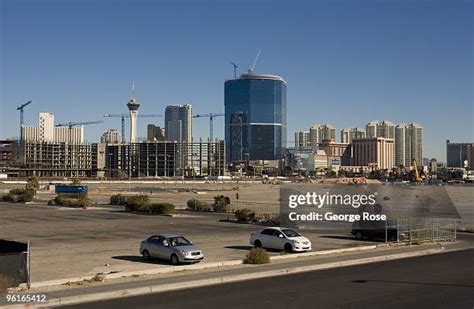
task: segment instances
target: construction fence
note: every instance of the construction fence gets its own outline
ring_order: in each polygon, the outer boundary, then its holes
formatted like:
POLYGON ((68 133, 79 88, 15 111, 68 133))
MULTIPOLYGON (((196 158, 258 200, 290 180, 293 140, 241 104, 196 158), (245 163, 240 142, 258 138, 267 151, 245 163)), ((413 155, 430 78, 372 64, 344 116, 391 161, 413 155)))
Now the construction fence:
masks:
POLYGON ((430 217, 426 218, 404 218, 396 220, 397 242, 414 243, 429 241, 435 242, 444 241, 455 241, 457 236, 456 229, 459 224, 457 218, 439 218, 430 217))

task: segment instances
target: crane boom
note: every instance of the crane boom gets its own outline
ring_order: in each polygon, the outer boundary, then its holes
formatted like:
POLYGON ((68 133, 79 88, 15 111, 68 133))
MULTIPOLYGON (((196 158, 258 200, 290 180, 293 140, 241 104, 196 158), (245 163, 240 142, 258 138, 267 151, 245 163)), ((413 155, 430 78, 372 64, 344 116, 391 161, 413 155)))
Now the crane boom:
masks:
POLYGON ((210 119, 210 133, 209 137, 211 142, 213 141, 213 121, 215 117, 218 117, 225 116, 225 114, 219 113, 208 113, 206 114, 197 114, 192 117, 195 118, 201 118, 206 117, 210 119))
MULTIPOLYGON (((124 143, 126 142, 125 137, 125 118, 130 118, 130 115, 127 113, 124 113, 120 114, 104 114, 103 117, 110 118, 121 118, 121 128, 122 142, 124 143)), ((141 118, 146 118, 163 117, 163 115, 157 114, 139 114, 138 117, 141 118)))
POLYGON ((262 51, 261 49, 260 49, 257 54, 252 65, 249 70, 249 73, 252 73, 254 70, 256 64, 262 51))

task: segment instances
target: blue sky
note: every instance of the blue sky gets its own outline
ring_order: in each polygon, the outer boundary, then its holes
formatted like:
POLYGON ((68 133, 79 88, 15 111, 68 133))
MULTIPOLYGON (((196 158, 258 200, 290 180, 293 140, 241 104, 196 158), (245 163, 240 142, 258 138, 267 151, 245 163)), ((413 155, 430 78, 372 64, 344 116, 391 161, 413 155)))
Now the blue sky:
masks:
MULTIPOLYGON (((259 49, 263 50, 255 72, 282 75, 288 82, 288 140, 293 140, 293 131, 308 128, 314 123, 330 123, 339 128, 361 126, 374 119, 387 119, 397 123, 420 122, 424 127, 424 156, 445 160, 445 140, 473 141, 473 2, 452 0, 346 1, 166 1, 47 1, 1 0, 1 57, 0 138, 18 136, 18 114, 15 107, 31 98, 35 102, 26 109, 26 124, 36 125, 39 112, 47 111, 56 114, 56 122, 100 120, 103 113, 124 113, 132 84, 135 80, 137 98, 141 104, 140 113, 163 113, 167 104, 192 104, 196 113, 223 112, 224 80, 233 76, 232 60, 246 70, 259 49)), ((120 128, 120 119, 109 119, 103 124, 86 127, 87 141, 96 141, 106 128, 120 128)), ((209 119, 194 119, 194 138, 208 138, 209 119)), ((163 126, 163 119, 140 120, 139 135, 145 136, 146 123, 152 121, 163 126)), ((215 121, 215 136, 223 137, 223 120, 215 121)))

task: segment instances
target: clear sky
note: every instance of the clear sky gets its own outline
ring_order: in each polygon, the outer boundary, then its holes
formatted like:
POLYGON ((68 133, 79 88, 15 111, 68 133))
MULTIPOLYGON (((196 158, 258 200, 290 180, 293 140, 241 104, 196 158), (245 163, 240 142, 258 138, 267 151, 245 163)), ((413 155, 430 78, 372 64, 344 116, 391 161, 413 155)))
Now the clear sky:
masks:
MULTIPOLYGON (((306 129, 315 123, 332 123, 339 130, 345 127, 364 126, 370 120, 387 119, 397 123, 420 122, 424 128, 424 156, 445 160, 445 140, 474 141, 473 124, 473 1, 468 0, 330 1, 210 1, 206 0, 182 1, 78 1, 0 0, 1 38, 0 139, 19 135, 19 116, 16 106, 32 98, 33 102, 26 110, 26 124, 37 125, 39 112, 53 112, 57 122, 102 120, 102 114, 126 112, 125 105, 131 94, 131 83, 135 81, 137 98, 141 104, 140 113, 163 113, 167 104, 192 104, 195 113, 224 112, 224 79, 233 77, 232 61, 240 65, 242 71, 247 69, 259 49, 263 50, 254 72, 282 75, 288 82, 288 140, 292 142, 294 130, 306 129)), ((120 119, 105 119, 106 123, 86 127, 86 139, 90 142, 97 141, 106 128, 120 128, 120 119)), ((194 119, 194 138, 208 138, 209 119, 194 119)), ((146 124, 151 121, 163 126, 163 118, 139 120, 139 136, 146 136, 146 124)), ((223 120, 215 121, 215 136, 223 137, 223 120)))

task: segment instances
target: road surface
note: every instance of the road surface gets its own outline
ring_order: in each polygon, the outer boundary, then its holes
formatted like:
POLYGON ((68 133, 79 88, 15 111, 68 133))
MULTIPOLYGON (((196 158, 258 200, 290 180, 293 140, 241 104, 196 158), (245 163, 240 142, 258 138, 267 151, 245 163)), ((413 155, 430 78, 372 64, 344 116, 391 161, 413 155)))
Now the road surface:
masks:
POLYGON ((331 307, 372 308, 474 308, 474 249, 465 250, 412 258, 311 272, 212 286, 105 301, 62 307, 63 308, 230 308, 325 308, 331 307))

